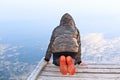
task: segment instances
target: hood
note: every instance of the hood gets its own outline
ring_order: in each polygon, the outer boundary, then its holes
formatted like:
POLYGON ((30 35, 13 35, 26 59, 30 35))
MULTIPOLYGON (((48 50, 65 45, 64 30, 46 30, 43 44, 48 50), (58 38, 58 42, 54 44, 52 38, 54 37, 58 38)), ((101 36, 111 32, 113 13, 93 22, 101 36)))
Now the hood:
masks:
POLYGON ((65 13, 62 17, 60 22, 60 26, 75 26, 75 23, 71 15, 67 13, 65 13))

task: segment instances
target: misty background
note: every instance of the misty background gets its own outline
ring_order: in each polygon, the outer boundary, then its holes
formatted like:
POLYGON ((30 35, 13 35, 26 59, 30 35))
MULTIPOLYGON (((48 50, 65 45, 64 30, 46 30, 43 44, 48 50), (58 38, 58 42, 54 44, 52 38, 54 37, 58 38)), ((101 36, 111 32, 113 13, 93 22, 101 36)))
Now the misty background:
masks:
POLYGON ((95 63, 120 64, 120 42, 120 33, 119 35, 120 27, 120 1, 118 0, 65 0, 0 0, 0 80, 25 80, 30 73, 34 70, 35 67, 41 59, 45 54, 52 32, 52 31, 55 27, 59 25, 62 15, 66 13, 69 13, 73 18, 75 20, 76 26, 80 31, 82 47, 82 60, 89 63, 95 63))

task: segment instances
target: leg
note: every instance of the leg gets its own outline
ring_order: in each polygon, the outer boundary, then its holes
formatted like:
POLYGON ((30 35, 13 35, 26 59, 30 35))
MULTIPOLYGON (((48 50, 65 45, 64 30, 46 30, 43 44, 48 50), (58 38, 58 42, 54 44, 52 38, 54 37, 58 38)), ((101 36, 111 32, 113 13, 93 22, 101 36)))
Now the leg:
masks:
POLYGON ((53 64, 57 66, 60 66, 59 54, 55 53, 53 53, 53 64))
POLYGON ((75 59, 76 53, 74 52, 66 52, 64 53, 65 57, 70 56, 73 60, 75 65, 76 65, 75 61, 76 63, 75 59))
POLYGON ((68 66, 68 71, 70 75, 74 75, 76 71, 76 68, 74 64, 73 58, 71 56, 67 56, 66 58, 68 66))
POLYGON ((67 74, 67 70, 66 59, 64 55, 63 55, 61 56, 60 57, 60 72, 64 75, 66 75, 67 74))

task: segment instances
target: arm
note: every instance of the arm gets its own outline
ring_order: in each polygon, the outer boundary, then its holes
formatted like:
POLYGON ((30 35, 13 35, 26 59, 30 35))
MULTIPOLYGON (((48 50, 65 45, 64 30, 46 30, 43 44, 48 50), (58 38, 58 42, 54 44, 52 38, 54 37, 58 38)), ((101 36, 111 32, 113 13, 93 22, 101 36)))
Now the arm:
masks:
POLYGON ((85 66, 89 65, 85 62, 82 62, 81 57, 81 45, 80 34, 78 30, 78 36, 77 40, 79 45, 78 53, 76 55, 76 64, 80 64, 81 66, 85 66))
POLYGON ((45 59, 45 61, 49 61, 51 57, 52 53, 52 45, 54 41, 55 37, 54 35, 55 31, 56 30, 54 30, 51 37, 50 44, 49 42, 48 48, 46 52, 45 59))
POLYGON ((75 57, 76 64, 80 64, 82 62, 81 59, 81 43, 79 30, 77 28, 78 35, 77 36, 77 40, 79 47, 78 48, 78 52, 75 57))

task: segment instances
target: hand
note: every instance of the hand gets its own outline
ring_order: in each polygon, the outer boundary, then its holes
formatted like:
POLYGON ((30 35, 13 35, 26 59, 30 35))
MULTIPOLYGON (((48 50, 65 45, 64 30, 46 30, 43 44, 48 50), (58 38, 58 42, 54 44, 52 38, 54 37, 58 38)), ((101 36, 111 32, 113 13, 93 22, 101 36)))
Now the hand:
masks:
POLYGON ((82 62, 81 61, 80 66, 87 66, 87 63, 86 62, 82 62))
POLYGON ((50 62, 45 60, 43 61, 48 64, 50 62))

